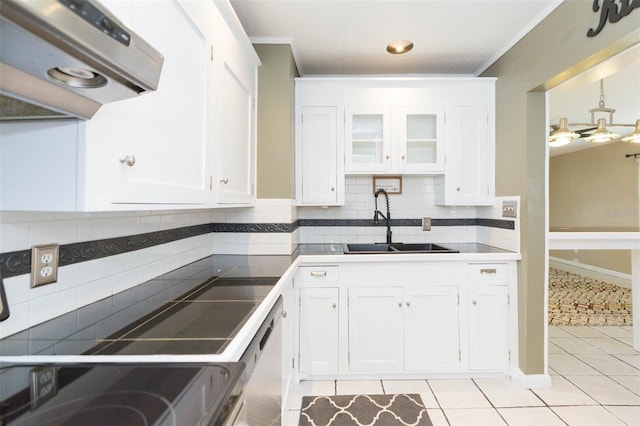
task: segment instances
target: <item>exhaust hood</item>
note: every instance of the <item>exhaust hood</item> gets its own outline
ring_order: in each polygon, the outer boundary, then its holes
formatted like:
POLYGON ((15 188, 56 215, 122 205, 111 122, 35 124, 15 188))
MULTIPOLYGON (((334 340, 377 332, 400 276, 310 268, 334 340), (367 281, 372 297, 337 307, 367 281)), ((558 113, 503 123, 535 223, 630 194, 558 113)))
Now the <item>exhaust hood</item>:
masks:
POLYGON ((164 59, 162 55, 114 16, 96 0, 1 0, 0 5, 0 37, 2 44, 0 51, 0 120, 10 120, 77 117, 89 120, 103 104, 138 96, 157 89, 164 59))

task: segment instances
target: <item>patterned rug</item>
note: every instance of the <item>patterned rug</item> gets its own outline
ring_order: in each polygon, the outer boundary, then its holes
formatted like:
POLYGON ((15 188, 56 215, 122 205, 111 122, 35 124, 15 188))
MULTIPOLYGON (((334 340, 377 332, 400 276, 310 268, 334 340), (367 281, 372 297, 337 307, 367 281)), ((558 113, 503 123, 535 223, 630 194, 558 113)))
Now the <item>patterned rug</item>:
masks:
POLYGON ((349 395, 327 396, 304 396, 302 402, 299 426, 405 426, 409 425, 416 426, 433 426, 419 394, 391 394, 389 395, 349 395))
POLYGON ((632 297, 631 289, 618 286, 594 279, 555 269, 550 267, 549 276, 549 310, 548 314, 549 324, 558 325, 610 325, 614 326, 627 325, 632 325, 632 297))

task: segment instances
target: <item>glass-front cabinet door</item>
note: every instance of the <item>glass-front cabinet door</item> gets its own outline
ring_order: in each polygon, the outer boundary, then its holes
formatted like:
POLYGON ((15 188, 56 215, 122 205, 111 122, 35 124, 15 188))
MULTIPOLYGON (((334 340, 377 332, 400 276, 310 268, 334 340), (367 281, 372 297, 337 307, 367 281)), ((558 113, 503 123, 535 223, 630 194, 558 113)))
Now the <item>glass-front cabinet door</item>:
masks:
POLYGON ((353 107, 345 109, 345 172, 382 172, 389 171, 391 155, 390 144, 390 120, 388 107, 353 107))
POLYGON ((423 107, 397 107, 392 110, 394 121, 394 144, 397 148, 398 172, 444 172, 444 151, 443 140, 444 118, 443 112, 423 107))

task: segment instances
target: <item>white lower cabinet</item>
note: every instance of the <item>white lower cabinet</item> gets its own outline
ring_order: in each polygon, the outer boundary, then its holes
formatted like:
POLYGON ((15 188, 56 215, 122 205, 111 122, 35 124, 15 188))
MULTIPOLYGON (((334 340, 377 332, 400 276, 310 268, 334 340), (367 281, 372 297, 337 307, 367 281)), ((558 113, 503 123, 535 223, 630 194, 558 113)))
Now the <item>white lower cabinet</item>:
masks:
POLYGON ((389 372, 405 370, 416 371, 443 371, 459 369, 460 359, 457 286, 430 287, 358 287, 349 289, 349 370, 353 372, 389 372))
POLYGON ((510 359, 509 346, 509 304, 508 287, 504 285, 479 285, 470 287, 469 292, 469 369, 474 370, 503 370, 508 368, 510 359))
POLYGON ((300 293, 300 317, 299 339, 300 343, 299 364, 301 372, 316 374, 329 374, 338 372, 339 340, 339 307, 338 302, 339 288, 301 288, 300 293))
POLYGON ((473 376, 477 374, 508 374, 515 366, 512 355, 517 349, 517 310, 510 302, 516 291, 516 262, 486 263, 450 262, 383 262, 370 263, 348 263, 326 267, 301 267, 297 274, 297 289, 299 297, 299 376, 307 379, 316 376, 341 378, 356 377, 410 377, 425 374, 473 376))
POLYGON ((349 370, 353 372, 385 372, 403 370, 403 365, 403 287, 379 287, 373 288, 361 287, 349 288, 349 370))
POLYGON ((405 290, 405 325, 404 329, 405 343, 405 369, 413 371, 453 371, 459 369, 461 360, 459 334, 458 286, 428 286, 426 287, 410 287, 405 290))

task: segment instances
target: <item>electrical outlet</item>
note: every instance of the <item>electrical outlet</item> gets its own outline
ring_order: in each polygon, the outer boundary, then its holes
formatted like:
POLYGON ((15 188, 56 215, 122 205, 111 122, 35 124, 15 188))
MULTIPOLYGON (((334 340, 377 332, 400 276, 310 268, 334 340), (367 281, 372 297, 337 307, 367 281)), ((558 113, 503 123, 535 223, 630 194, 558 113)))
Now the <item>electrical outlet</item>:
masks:
POLYGON ((517 201, 515 200, 512 200, 508 201, 503 201, 502 204, 502 217, 516 218, 517 216, 517 201))
POLYGON ((55 367, 51 366, 43 366, 45 367, 34 368, 30 370, 30 384, 31 408, 34 409, 40 406, 55 396, 57 393, 58 388, 57 383, 57 371, 55 367))
POLYGON ((425 231, 430 231, 431 229, 431 218, 429 217, 423 217, 422 222, 422 230, 425 231))
POLYGON ((31 273, 31 288, 47 284, 53 283, 57 281, 57 277, 59 258, 59 244, 49 244, 45 245, 32 246, 31 273))

